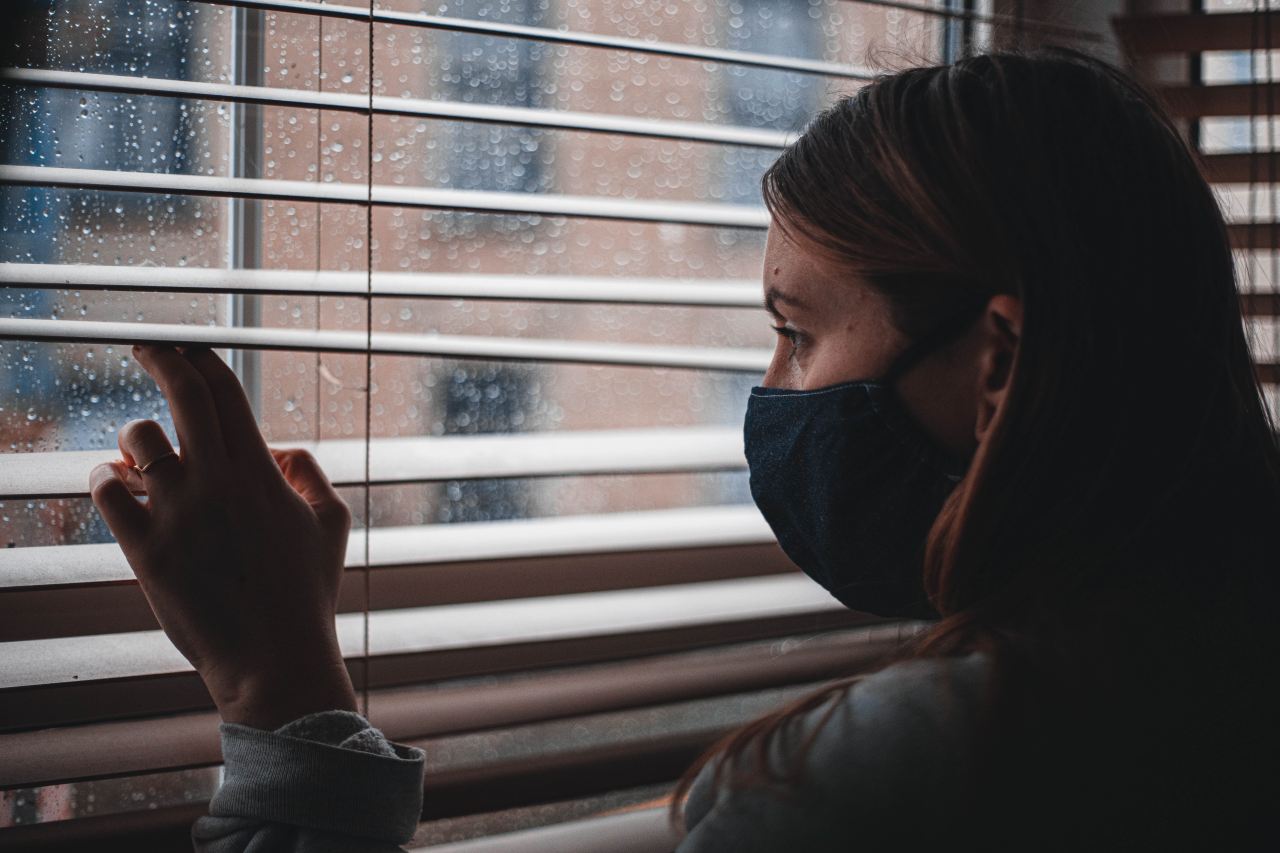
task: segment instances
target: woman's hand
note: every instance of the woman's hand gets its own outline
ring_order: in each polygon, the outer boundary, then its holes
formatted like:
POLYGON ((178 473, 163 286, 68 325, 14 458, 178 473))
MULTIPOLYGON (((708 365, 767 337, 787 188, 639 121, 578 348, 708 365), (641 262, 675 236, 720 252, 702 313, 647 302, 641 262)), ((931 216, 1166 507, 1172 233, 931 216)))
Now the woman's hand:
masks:
POLYGON ((309 453, 268 449, 238 380, 228 366, 210 349, 134 346, 134 355, 168 399, 182 452, 177 455, 158 423, 148 420, 132 420, 118 432, 123 461, 98 465, 90 474, 91 495, 133 569, 163 630, 203 678, 224 720, 270 730, 312 711, 356 708, 353 689, 337 643, 334 623, 351 513, 309 453), (133 496, 135 490, 148 494, 145 505, 133 496))

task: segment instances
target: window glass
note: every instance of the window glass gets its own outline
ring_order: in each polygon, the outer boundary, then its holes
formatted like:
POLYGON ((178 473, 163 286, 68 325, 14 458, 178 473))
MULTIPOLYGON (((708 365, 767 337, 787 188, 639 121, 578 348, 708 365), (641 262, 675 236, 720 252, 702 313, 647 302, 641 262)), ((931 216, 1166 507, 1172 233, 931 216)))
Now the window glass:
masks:
MULTIPOLYGON (((14 85, 0 89, 0 138, 6 162, 27 165, 176 174, 224 174, 229 123, 226 104, 14 85)), ((134 264, 154 266, 219 265, 226 251, 220 243, 223 202, 205 198, 0 186, 0 262, 134 264)), ((115 446, 115 430, 133 417, 152 417, 171 427, 162 399, 128 357, 128 347, 0 341, 0 437, 5 451, 86 449, 115 446)), ((126 3, 115 11, 102 2, 15 3, 15 12, 45 45, 36 67, 177 79, 215 79, 226 71, 231 18, 228 10, 178 0, 126 3)), ((215 322, 220 318, 219 300, 197 295, 139 300, 137 294, 0 287, 0 317, 215 322)), ((8 508, 0 526, 6 545, 23 544, 29 535, 56 536, 67 542, 105 541, 110 537, 98 514, 84 501, 58 501, 8 508)))
MULTIPOLYGON (((546 45, 528 40, 496 40, 479 35, 460 33, 449 38, 435 71, 441 84, 438 96, 451 101, 532 108, 542 106, 543 96, 542 66, 548 52, 546 45)), ((539 154, 539 132, 531 128, 454 122, 444 124, 445 138, 436 143, 446 152, 441 182, 460 189, 476 189, 513 192, 536 192, 545 190, 549 175, 539 154)), ((542 0, 511 0, 502 4, 504 22, 529 26, 540 26, 546 7, 542 0)), ((486 0, 462 0, 453 11, 454 16, 495 19, 485 13, 494 5, 486 0)))
MULTIPOLYGON (((726 70, 725 98, 733 124, 737 126, 779 129, 798 132, 817 110, 823 95, 823 80, 813 75, 783 73, 754 67, 736 66, 726 70)), ((805 57, 820 55, 822 14, 819 4, 795 3, 779 4, 770 0, 739 0, 730 10, 727 43, 732 49, 760 53, 805 57)), ((759 179, 777 153, 757 149, 733 147, 724 152, 723 192, 724 200, 741 203, 759 203, 759 179)))

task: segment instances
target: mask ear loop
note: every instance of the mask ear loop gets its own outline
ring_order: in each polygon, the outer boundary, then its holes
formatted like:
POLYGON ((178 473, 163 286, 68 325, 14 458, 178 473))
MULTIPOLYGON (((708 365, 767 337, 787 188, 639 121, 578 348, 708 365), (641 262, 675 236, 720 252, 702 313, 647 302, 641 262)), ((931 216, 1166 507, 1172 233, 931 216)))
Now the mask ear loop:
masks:
POLYGON ((978 299, 956 310, 933 329, 910 344, 898 356, 882 376, 881 383, 891 387, 900 378, 926 356, 959 338, 968 330, 981 314, 986 305, 986 299, 978 299))

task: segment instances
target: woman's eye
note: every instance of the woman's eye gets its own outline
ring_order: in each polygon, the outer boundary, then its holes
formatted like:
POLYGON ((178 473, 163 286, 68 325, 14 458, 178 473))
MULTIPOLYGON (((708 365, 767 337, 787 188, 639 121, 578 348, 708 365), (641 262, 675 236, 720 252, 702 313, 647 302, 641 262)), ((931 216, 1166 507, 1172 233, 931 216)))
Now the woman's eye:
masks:
POLYGON ((801 333, 797 330, 786 326, 771 326, 776 334, 786 339, 790 343, 793 348, 798 348, 803 338, 801 333))

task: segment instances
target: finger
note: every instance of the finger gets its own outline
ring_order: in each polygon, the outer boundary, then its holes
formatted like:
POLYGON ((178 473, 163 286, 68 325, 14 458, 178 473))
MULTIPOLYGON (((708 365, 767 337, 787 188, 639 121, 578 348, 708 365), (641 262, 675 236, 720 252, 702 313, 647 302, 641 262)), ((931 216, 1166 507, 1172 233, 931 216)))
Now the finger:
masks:
POLYGON ((125 463, 121 465, 119 470, 123 477, 125 484, 134 495, 145 495, 147 491, 142 476, 136 468, 125 463))
POLYGON ((133 496, 126 481, 126 466, 120 462, 110 462, 95 466, 91 471, 89 477, 91 497, 111 532, 126 554, 140 546, 147 536, 150 522, 150 514, 146 507, 133 496))
POLYGON ((162 427, 153 420, 138 419, 126 423, 118 432, 118 444, 126 465, 133 467, 138 475, 148 495, 162 495, 176 487, 182 476, 183 462, 179 459, 162 427))
POLYGON ((310 452, 302 449, 279 450, 272 448, 270 452, 279 466, 287 481, 316 511, 318 516, 339 519, 345 516, 349 523, 350 515, 349 509, 310 452))
POLYGON ((154 379, 169 403, 184 460, 190 460, 201 466, 217 467, 225 464, 227 458, 214 399, 203 377, 188 360, 171 347, 158 345, 134 345, 133 355, 150 376, 154 379))
POLYGON ((213 350, 206 347, 189 347, 183 352, 186 358, 203 377, 211 393, 218 412, 221 429, 228 455, 232 459, 269 465, 273 464, 266 442, 258 426, 250 403, 236 374, 213 350))

